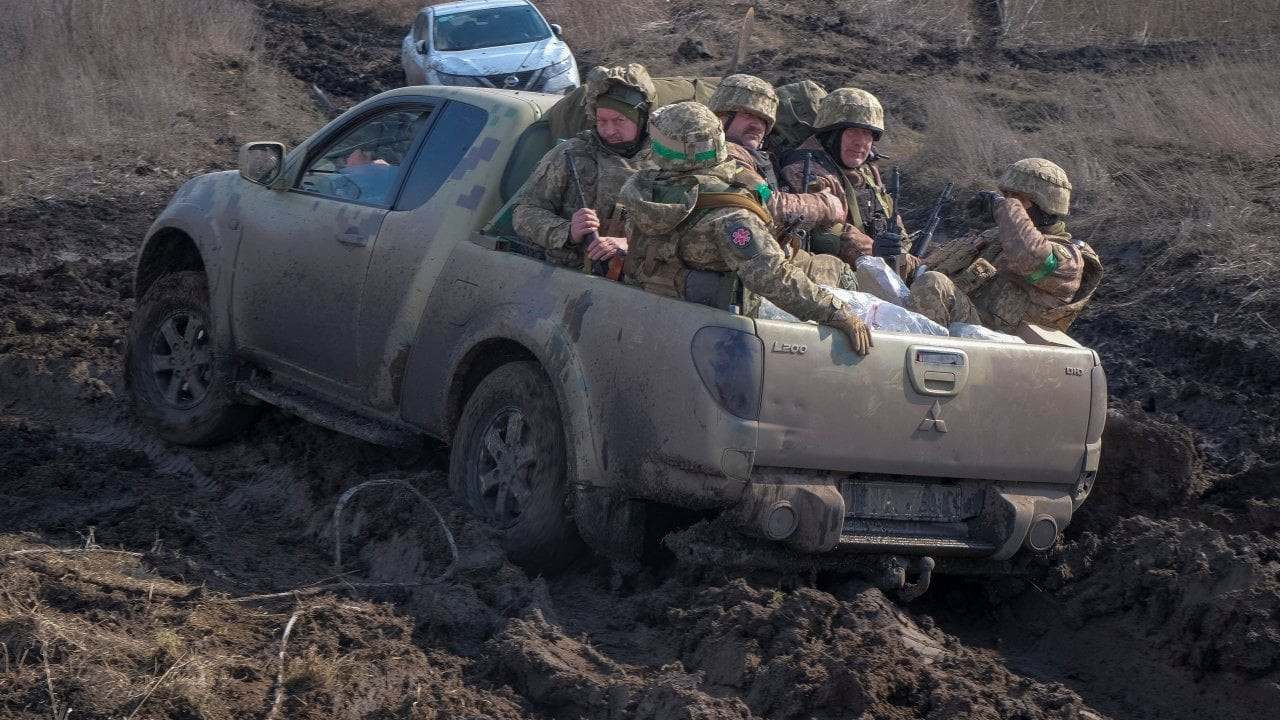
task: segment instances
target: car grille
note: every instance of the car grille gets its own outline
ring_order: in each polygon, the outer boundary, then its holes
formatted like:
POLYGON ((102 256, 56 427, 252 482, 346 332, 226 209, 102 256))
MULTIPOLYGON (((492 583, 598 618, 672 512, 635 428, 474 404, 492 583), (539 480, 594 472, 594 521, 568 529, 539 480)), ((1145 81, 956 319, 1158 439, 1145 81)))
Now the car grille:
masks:
POLYGON ((526 90, 534 89, 540 80, 542 73, 541 69, 483 76, 483 80, 496 88, 526 90), (512 77, 516 78, 516 82, 509 84, 508 80, 512 77))

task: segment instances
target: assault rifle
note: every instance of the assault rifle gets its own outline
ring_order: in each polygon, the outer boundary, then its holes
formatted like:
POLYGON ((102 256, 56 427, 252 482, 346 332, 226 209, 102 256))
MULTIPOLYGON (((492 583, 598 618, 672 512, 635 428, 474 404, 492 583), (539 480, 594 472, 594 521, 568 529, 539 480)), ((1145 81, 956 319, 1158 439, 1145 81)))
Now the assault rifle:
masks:
POLYGON ((787 221, 778 235, 778 239, 785 253, 788 257, 794 256, 795 252, 800 249, 808 249, 808 233, 799 227, 806 219, 804 213, 793 216, 788 216, 787 221))
POLYGON ((910 253, 918 257, 924 257, 928 251, 932 238, 940 220, 940 213, 943 207, 952 200, 952 194, 953 183, 948 182, 932 208, 931 213, 924 229, 913 242, 910 253))
MULTIPOLYGON (((867 226, 867 232, 874 238, 873 255, 879 257, 894 257, 901 253, 901 239, 889 245, 890 238, 901 238, 900 204, 901 174, 900 168, 895 165, 892 169, 890 199, 894 210, 886 217, 876 217, 875 202, 869 194, 867 198, 867 213, 864 220, 867 226)), ((888 211, 883 206, 882 211, 888 211)))
MULTIPOLYGON (((572 181, 576 194, 577 207, 581 209, 586 207, 585 197, 581 185, 575 161, 570 151, 566 148, 564 155, 567 170, 572 181)), ((601 260, 596 260, 591 262, 591 274, 601 276, 607 276, 609 271, 608 263, 601 260)), ((593 231, 583 238, 582 249, 585 258, 587 249, 591 244, 598 241, 599 237, 597 231, 593 231)))
POLYGON ((900 202, 901 174, 899 166, 894 165, 891 177, 891 196, 893 204, 893 212, 889 219, 889 231, 894 233, 898 232, 900 224, 900 202))

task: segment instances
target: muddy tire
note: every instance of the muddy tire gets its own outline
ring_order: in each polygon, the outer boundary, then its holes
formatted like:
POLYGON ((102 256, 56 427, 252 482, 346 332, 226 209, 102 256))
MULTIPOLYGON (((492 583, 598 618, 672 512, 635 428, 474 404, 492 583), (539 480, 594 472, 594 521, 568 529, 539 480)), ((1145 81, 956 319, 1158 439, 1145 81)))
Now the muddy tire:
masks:
POLYGON ((212 445, 227 439, 248 426, 256 416, 257 408, 236 402, 228 379, 215 361, 207 282, 200 272, 179 272, 161 276, 140 299, 129 329, 124 372, 127 386, 135 412, 163 438, 173 443, 196 446, 212 445))
POLYGON ((501 543, 511 560, 532 574, 552 574, 563 569, 585 549, 567 505, 566 440, 559 409, 551 383, 535 363, 519 362, 501 366, 482 380, 466 404, 455 433, 450 456, 450 488, 457 499, 473 513, 502 532, 501 543))

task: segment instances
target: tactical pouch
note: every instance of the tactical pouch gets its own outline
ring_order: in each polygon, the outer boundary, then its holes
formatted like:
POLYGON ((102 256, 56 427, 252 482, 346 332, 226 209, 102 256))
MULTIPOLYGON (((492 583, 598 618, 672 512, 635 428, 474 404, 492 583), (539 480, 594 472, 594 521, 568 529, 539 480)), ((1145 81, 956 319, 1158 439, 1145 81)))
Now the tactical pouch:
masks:
POLYGON ((967 268, 952 278, 956 288, 967 295, 971 295, 980 289, 996 276, 997 270, 990 262, 982 258, 977 258, 967 268))
POLYGON ((721 273, 713 271, 689 269, 684 279, 683 297, 688 301, 698 303, 728 311, 733 305, 741 305, 737 295, 737 287, 736 276, 730 273, 721 273))
POLYGON ((815 230, 810 233, 809 240, 809 245, 810 251, 816 254, 838 255, 840 248, 840 234, 829 229, 815 230))

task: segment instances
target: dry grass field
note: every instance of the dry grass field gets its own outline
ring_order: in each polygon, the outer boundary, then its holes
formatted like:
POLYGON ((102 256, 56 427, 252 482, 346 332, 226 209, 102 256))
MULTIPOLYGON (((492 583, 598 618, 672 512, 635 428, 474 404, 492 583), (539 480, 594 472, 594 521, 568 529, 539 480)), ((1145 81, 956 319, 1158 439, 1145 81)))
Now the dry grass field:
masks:
MULTIPOLYGON (((809 76, 827 87, 863 86, 885 101, 888 128, 881 148, 903 169, 907 224, 918 223, 945 181, 962 194, 987 187, 1006 162, 1034 154, 1060 162, 1076 185, 1069 228, 1101 252, 1109 276, 1072 334, 1101 353, 1113 398, 1098 489, 1033 584, 945 581, 907 607, 853 580, 791 588, 738 580, 679 583, 659 567, 626 588, 598 563, 557 580, 525 577, 450 499, 440 479, 445 452, 392 453, 271 413, 250 436, 207 451, 163 447, 129 417, 117 363, 133 301, 130 277, 136 246, 154 216, 185 178, 233 166, 239 144, 263 138, 295 143, 326 121, 309 94, 316 85, 343 107, 400 82, 398 44, 423 0, 0 0, 0 544, 0 718, 192 718, 821 718, 1238 719, 1264 717, 1280 704, 1280 283, 1280 0, 1130 0, 795 0, 759 3, 745 70, 780 84, 809 76), (410 478, 442 512, 463 554, 452 566, 438 526, 408 493, 369 492, 340 531, 331 519, 340 492, 369 477, 410 478), (349 562, 333 567, 335 542, 349 562)), ((747 5, 685 0, 548 0, 539 4, 585 65, 640 60, 658 75, 722 74, 747 5), (679 53, 685 40, 701 42, 711 58, 679 53)), ((943 240, 971 230, 956 207, 943 218, 943 240)))

